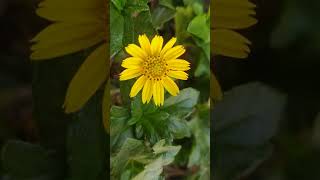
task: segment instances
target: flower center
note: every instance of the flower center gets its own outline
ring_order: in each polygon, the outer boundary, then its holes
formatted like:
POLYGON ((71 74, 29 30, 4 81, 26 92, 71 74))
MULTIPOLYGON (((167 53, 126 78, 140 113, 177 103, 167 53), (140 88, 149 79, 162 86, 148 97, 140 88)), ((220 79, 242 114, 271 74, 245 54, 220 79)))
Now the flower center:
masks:
POLYGON ((149 57, 145 59, 143 66, 144 72, 143 74, 149 78, 149 79, 153 79, 158 81, 161 80, 162 76, 165 75, 166 75, 167 69, 167 65, 164 59, 159 56, 149 56, 149 57))

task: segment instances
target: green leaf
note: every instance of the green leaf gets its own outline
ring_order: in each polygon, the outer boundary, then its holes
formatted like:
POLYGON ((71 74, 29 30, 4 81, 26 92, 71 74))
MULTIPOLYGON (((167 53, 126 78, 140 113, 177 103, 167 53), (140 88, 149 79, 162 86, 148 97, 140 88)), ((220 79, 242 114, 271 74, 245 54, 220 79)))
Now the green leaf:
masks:
POLYGON ((111 173, 113 179, 148 179, 159 179, 162 172, 164 166, 168 165, 173 162, 174 158, 179 151, 181 147, 179 146, 171 146, 165 145, 165 140, 161 140, 155 144, 152 148, 153 152, 140 141, 135 139, 128 138, 123 145, 118 153, 111 158, 111 173))
POLYGON ((195 75, 195 77, 205 76, 208 77, 210 76, 210 65, 208 60, 207 59, 207 58, 204 53, 200 53, 199 56, 200 56, 199 59, 198 64, 194 73, 195 75))
POLYGON ((155 154, 160 154, 160 156, 145 166, 143 171, 141 172, 132 179, 135 180, 146 180, 144 179, 153 180, 158 180, 161 178, 160 176, 163 170, 163 166, 164 166, 168 165, 174 161, 174 158, 180 150, 182 146, 165 146, 165 140, 161 140, 153 146, 153 150, 155 154))
POLYGON ((138 136, 142 136, 142 134, 149 138, 150 142, 153 144, 160 140, 161 139, 166 137, 170 137, 169 132, 167 126, 169 115, 169 113, 162 111, 152 103, 144 104, 141 101, 141 97, 142 96, 138 95, 131 104, 131 118, 128 123, 128 125, 133 125, 135 124, 140 128, 135 130, 141 135, 138 136))
POLYGON ((134 82, 134 79, 130 79, 132 80, 122 81, 120 81, 120 90, 122 103, 126 106, 125 107, 129 108, 130 106, 130 98, 129 93, 130 95, 131 88, 134 82))
POLYGON ((176 10, 161 6, 158 6, 152 13, 152 23, 155 29, 157 30, 162 29, 164 24, 174 18, 175 14, 175 11, 176 10))
POLYGON ((165 100, 163 108, 165 111, 170 113, 171 114, 176 114, 178 113, 184 115, 187 113, 191 113, 190 112, 195 105, 197 104, 200 92, 195 89, 191 88, 186 88, 182 90, 181 90, 178 96, 172 96, 165 100))
POLYGON ((110 141, 111 151, 113 152, 120 148, 124 141, 129 137, 133 137, 132 130, 130 129, 128 129, 127 123, 130 117, 130 115, 129 110, 128 110, 125 108, 117 106, 112 106, 110 110, 110 118, 111 124, 110 131, 110 141))
POLYGON ((110 48, 111 56, 114 56, 123 49, 123 47, 128 45, 128 44, 137 42, 138 35, 142 34, 146 34, 150 36, 154 34, 154 30, 151 21, 151 17, 149 8, 147 0, 132 0, 128 1, 124 0, 113 0, 113 2, 110 6, 110 25, 111 31, 110 36, 110 48))
POLYGON ((125 172, 121 174, 120 180, 130 180, 131 175, 132 177, 132 172, 129 170, 125 170, 127 171, 123 171, 125 172))
POLYGON ((195 143, 192 147, 191 153, 190 154, 188 163, 188 167, 191 167, 195 165, 200 165, 201 163, 201 159, 202 155, 201 154, 201 150, 200 146, 199 146, 195 143))
POLYGON ((159 3, 159 5, 161 5, 174 10, 175 8, 173 4, 172 0, 160 0, 159 3))
POLYGON ((124 25, 124 18, 121 14, 115 7, 112 3, 110 6, 110 56, 112 57, 121 50, 123 46, 122 41, 123 41, 124 25))
POLYGON ((210 113, 208 104, 205 104, 197 106, 197 112, 195 116, 193 118, 188 124, 192 132, 193 136, 193 143, 191 152, 189 156, 188 165, 188 167, 197 166, 199 167, 199 171, 193 176, 196 176, 198 180, 199 179, 209 180, 210 178, 210 161, 207 160, 210 159, 210 130, 209 119, 210 113))
POLYGON ((146 136, 152 145, 161 139, 166 138, 169 142, 174 138, 179 138, 190 137, 190 131, 187 125, 185 120, 185 116, 190 113, 196 104, 198 100, 199 96, 199 92, 191 88, 187 88, 183 90, 182 89, 179 95, 174 97, 172 96, 165 100, 164 107, 158 108, 153 103, 145 104, 141 103, 141 97, 137 96, 132 103, 131 108, 131 118, 127 124, 131 126, 135 124, 138 126, 135 129, 136 133, 139 137, 146 136))
POLYGON ((121 133, 125 127, 127 119, 130 117, 128 110, 125 108, 117 106, 112 106, 110 110, 111 129, 110 136, 111 134, 111 137, 121 133))
POLYGON ((203 0, 183 0, 184 4, 187 6, 193 5, 195 3, 203 3, 203 0))
POLYGON ((148 115, 152 116, 157 110, 158 109, 155 105, 151 103, 147 104, 143 104, 141 98, 141 94, 138 94, 131 103, 131 118, 128 123, 130 125, 132 125, 140 121, 144 115, 148 115))
POLYGON ((193 35, 193 39, 197 46, 201 48, 203 53, 204 53, 208 63, 209 61, 210 63, 210 57, 211 59, 210 52, 210 40, 209 42, 205 42, 205 41, 198 38, 194 36, 193 35))
POLYGON ((155 31, 151 22, 151 16, 149 11, 145 11, 147 12, 142 12, 137 15, 129 15, 125 16, 125 27, 124 31, 125 31, 123 43, 125 46, 131 43, 137 43, 138 39, 138 35, 145 34, 150 37, 154 34, 155 34, 155 31))
POLYGON ((164 157, 164 159, 172 159, 173 156, 175 156, 179 151, 181 147, 179 146, 165 146, 166 142, 163 138, 162 140, 161 140, 154 145, 152 149, 153 149, 154 153, 157 154, 168 153, 168 155, 172 156, 172 157, 164 157))
POLYGON ((136 16, 140 13, 144 11, 149 11, 148 0, 130 0, 129 2, 128 0, 124 10, 125 11, 124 13, 128 15, 134 17, 132 16, 136 16))
POLYGON ((200 15, 204 13, 203 10, 203 5, 200 3, 197 2, 192 4, 193 11, 194 11, 196 15, 200 15))
POLYGON ((208 76, 209 76, 209 67, 208 63, 209 63, 211 58, 210 53, 210 29, 208 21, 208 17, 206 14, 202 14, 197 16, 192 20, 188 26, 188 32, 192 34, 193 35, 193 39, 196 45, 201 48, 207 62, 204 62, 203 59, 204 58, 202 53, 200 53, 200 57, 199 59, 197 68, 195 72, 195 76, 200 76, 204 74, 208 76))
POLYGON ((173 135, 175 139, 181 139, 186 137, 190 137, 191 136, 191 132, 187 124, 187 121, 185 119, 181 119, 173 115, 169 118, 168 126, 169 130, 173 135))
POLYGON ((123 144, 120 150, 116 155, 111 158, 111 176, 115 177, 119 177, 123 171, 126 167, 129 160, 133 158, 133 156, 141 155, 145 153, 145 148, 142 142, 138 140, 134 139, 128 138, 123 144))
MULTIPOLYGON (((120 11, 122 11, 127 2, 127 0, 112 0, 113 5, 120 11)), ((110 14, 111 15, 112 15, 111 11, 110 14)))
POLYGON ((210 41, 210 29, 208 21, 208 18, 206 14, 202 14, 197 16, 192 20, 188 26, 187 31, 197 37, 201 39, 206 43, 209 43, 210 41))
POLYGON ((163 111, 157 111, 151 114, 144 115, 142 118, 138 123, 139 125, 141 124, 143 131, 145 135, 149 140, 151 144, 153 144, 163 138, 170 139, 171 139, 170 133, 168 130, 168 126, 167 128, 169 115, 167 112, 163 111))
POLYGON ((183 42, 186 39, 192 35, 187 31, 188 26, 190 22, 193 18, 194 14, 193 13, 193 9, 189 6, 187 7, 177 7, 176 9, 175 24, 176 36, 179 41, 179 42, 183 42))

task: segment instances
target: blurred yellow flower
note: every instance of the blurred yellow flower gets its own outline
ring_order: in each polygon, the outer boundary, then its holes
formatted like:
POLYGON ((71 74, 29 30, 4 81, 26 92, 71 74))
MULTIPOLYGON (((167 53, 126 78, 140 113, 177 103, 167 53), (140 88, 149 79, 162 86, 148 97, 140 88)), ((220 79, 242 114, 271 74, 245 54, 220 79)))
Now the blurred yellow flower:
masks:
POLYGON ((210 90, 211 88, 210 94, 211 100, 215 102, 218 101, 220 101, 222 99, 223 95, 220 85, 214 74, 215 73, 211 73, 210 82, 210 90))
POLYGON ((176 38, 172 38, 168 43, 163 46, 163 37, 157 35, 152 39, 151 43, 146 35, 140 35, 138 39, 139 41, 140 47, 134 44, 130 44, 125 48, 128 54, 132 56, 125 59, 122 63, 122 67, 126 68, 120 75, 120 81, 122 81, 134 78, 139 77, 133 85, 130 93, 130 97, 136 96, 142 88, 142 103, 149 103, 152 97, 156 106, 160 106, 164 104, 164 88, 172 95, 175 96, 179 93, 179 89, 175 82, 171 79, 173 78, 183 80, 188 80, 188 74, 184 72, 190 69, 190 63, 184 59, 176 59, 186 52, 182 45, 172 46, 176 43, 176 38))
MULTIPOLYGON (((69 113, 77 111, 83 107, 84 105, 90 98, 103 84, 109 76, 108 61, 109 61, 108 52, 108 47, 106 41, 108 29, 107 22, 108 1, 102 0, 77 0, 77 2, 65 0, 45 0, 40 3, 36 12, 40 16, 53 22, 53 23, 40 32, 32 41, 34 43, 30 50, 34 51, 31 55, 31 59, 36 60, 42 60, 49 59, 77 52, 98 45, 96 49, 89 55, 74 76, 69 85, 66 95, 64 104, 65 112, 69 113)), ((105 91, 105 95, 106 97, 110 91, 105 91)), ((110 110, 104 108, 104 112, 110 110)), ((103 107, 106 107, 105 100, 103 107)), ((107 116, 107 112, 103 115, 107 116)), ((104 117, 105 121, 108 117, 104 117)))
MULTIPOLYGON (((246 58, 250 52, 250 48, 247 46, 251 44, 249 40, 234 30, 237 30, 247 28, 257 23, 257 20, 253 17, 256 13, 254 9, 256 6, 252 3, 247 0, 215 0, 211 2, 213 7, 211 12, 212 16, 211 31, 211 49, 214 55, 221 55, 236 58, 246 58)), ((218 81, 213 73, 211 73, 211 100, 216 101, 222 99, 222 91, 218 81)))
POLYGON ((235 58, 246 58, 250 52, 248 45, 251 45, 250 41, 238 33, 233 30, 237 30, 247 28, 257 23, 257 20, 253 16, 256 14, 254 9, 256 6, 252 3, 247 0, 213 0, 212 3, 213 8, 211 12, 212 13, 211 34, 212 50, 214 55, 222 55, 235 58))

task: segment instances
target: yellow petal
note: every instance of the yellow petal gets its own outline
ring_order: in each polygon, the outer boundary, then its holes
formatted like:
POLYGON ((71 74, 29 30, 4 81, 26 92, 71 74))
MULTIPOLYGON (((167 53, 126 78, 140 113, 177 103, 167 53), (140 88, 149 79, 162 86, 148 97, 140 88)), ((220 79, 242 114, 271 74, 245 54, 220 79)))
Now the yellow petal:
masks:
POLYGON ((146 52, 138 46, 134 44, 130 44, 124 49, 126 50, 128 54, 132 55, 133 57, 137 57, 143 59, 145 59, 147 56, 146 52))
POLYGON ((177 39, 174 37, 170 39, 166 44, 161 51, 161 56, 162 56, 170 49, 171 49, 176 42, 177 39))
POLYGON ((163 58, 167 60, 176 59, 183 54, 184 54, 185 50, 183 46, 181 45, 177 45, 179 46, 176 46, 168 50, 163 56, 163 58))
POLYGON ((179 93, 179 89, 175 82, 170 78, 168 77, 164 77, 161 82, 162 82, 162 84, 167 91, 173 96, 175 96, 179 93))
POLYGON ((96 1, 92 1, 94 5, 96 7, 86 8, 65 7, 64 2, 58 7, 43 6, 37 9, 36 12, 39 16, 49 20, 51 21, 60 22, 69 22, 73 23, 76 22, 81 23, 91 22, 105 24, 107 23, 103 21, 103 18, 97 18, 107 14, 105 13, 106 7, 101 6, 104 4, 103 1, 97 1, 98 3, 94 3, 96 1))
POLYGON ((94 1, 90 0, 77 0, 77 2, 76 3, 72 1, 58 0, 43 0, 45 1, 41 1, 41 4, 40 2, 39 7, 44 7, 59 8, 63 8, 63 7, 67 8, 84 9, 89 9, 97 7, 97 5, 101 5, 104 1, 98 0, 94 1))
POLYGON ((106 86, 104 91, 102 107, 103 119, 104 128, 108 134, 109 132, 110 134, 109 121, 110 104, 110 82, 111 81, 107 80, 106 86))
POLYGON ((137 95, 138 93, 143 87, 146 82, 147 78, 144 76, 140 76, 142 77, 139 77, 132 87, 131 89, 130 96, 131 97, 133 97, 137 95))
POLYGON ((166 61, 167 65, 168 64, 169 69, 174 70, 185 71, 190 69, 190 63, 188 61, 180 59, 177 59, 173 60, 166 61))
POLYGON ((213 18, 218 17, 234 18, 245 17, 255 15, 256 13, 254 9, 244 8, 240 8, 225 6, 220 6, 222 7, 215 8, 213 12, 213 18))
POLYGON ((169 71, 168 74, 168 76, 178 79, 185 80, 189 79, 188 78, 188 74, 182 71, 169 71))
POLYGON ((121 72, 120 77, 120 81, 122 81, 134 78, 140 76, 142 73, 142 69, 140 68, 136 68, 138 69, 127 69, 121 72))
POLYGON ((213 26, 213 28, 218 28, 235 29, 242 29, 247 28, 257 23, 257 20, 254 18, 250 16, 240 16, 240 15, 236 17, 218 16, 213 17, 213 19, 215 19, 212 24, 213 26))
POLYGON ((151 45, 149 40, 147 36, 145 34, 143 35, 139 35, 139 39, 138 37, 139 43, 140 45, 143 50, 146 51, 147 54, 151 54, 151 45))
POLYGON ((163 44, 163 40, 162 36, 160 36, 156 35, 152 40, 151 45, 152 54, 155 55, 159 55, 161 51, 163 44))
POLYGON ((255 8, 256 6, 256 5, 248 0, 214 0, 216 1, 211 1, 212 3, 213 9, 218 9, 218 8, 227 6, 228 7, 243 8, 247 8, 247 9, 251 8, 255 8))
POLYGON ((165 62, 169 65, 190 65, 190 62, 187 61, 182 59, 172 59, 174 60, 169 60, 165 62))
POLYGON ((215 51, 214 55, 221 55, 234 58, 243 59, 247 58, 248 57, 248 53, 240 49, 232 49, 220 47, 217 47, 213 46, 213 49, 215 49, 215 51))
POLYGON ((137 69, 137 68, 141 67, 141 65, 143 61, 141 58, 133 57, 128 57, 130 58, 125 58, 127 59, 123 60, 121 66, 125 68, 137 69))
POLYGON ((101 25, 94 24, 90 23, 85 25, 83 24, 61 23, 56 23, 49 26, 39 33, 32 41, 37 43, 30 48, 33 52, 31 55, 31 59, 37 60, 46 59, 57 57, 76 52, 82 50, 86 49, 101 42, 105 39, 105 33, 101 25))
POLYGON ((107 64, 108 58, 108 49, 106 44, 104 44, 99 47, 93 52, 89 56, 84 62, 78 70, 71 82, 68 88, 64 104, 66 114, 77 111, 83 106, 96 91, 102 84, 108 76, 108 62, 107 64))
POLYGON ((148 102, 149 103, 151 99, 153 91, 153 80, 149 79, 147 79, 144 86, 142 93, 142 102, 144 103, 148 102))
POLYGON ((156 106, 159 106, 160 104, 160 94, 159 81, 155 81, 153 87, 153 99, 156 106))
POLYGON ((160 106, 163 105, 164 99, 164 89, 161 81, 156 81, 154 82, 153 93, 153 98, 156 106, 160 106))
POLYGON ((211 89, 210 95, 212 99, 212 100, 216 101, 221 100, 223 95, 222 96, 222 91, 218 81, 213 73, 211 73, 210 85, 210 89, 211 89))
POLYGON ((176 66, 170 65, 167 67, 171 70, 176 71, 185 71, 190 70, 190 66, 176 66))
POLYGON ((243 43, 247 44, 251 44, 251 42, 247 39, 238 33, 234 31, 225 29, 216 29, 212 31, 212 40, 213 42, 217 42, 222 43, 222 42, 227 41, 226 43, 233 41, 230 43, 233 43, 237 41, 243 43))
POLYGON ((250 41, 238 33, 230 30, 220 29, 216 29, 212 31, 211 41, 212 43, 212 50, 213 54, 218 54, 231 57, 238 58, 245 58, 247 57, 250 50, 248 46, 249 43, 250 45, 250 41))
POLYGON ((256 14, 254 9, 255 5, 247 0, 216 0, 212 2, 213 4, 213 11, 211 11, 212 15, 212 21, 211 26, 215 28, 237 29, 241 29, 249 27, 257 23, 256 19, 251 16, 256 14))

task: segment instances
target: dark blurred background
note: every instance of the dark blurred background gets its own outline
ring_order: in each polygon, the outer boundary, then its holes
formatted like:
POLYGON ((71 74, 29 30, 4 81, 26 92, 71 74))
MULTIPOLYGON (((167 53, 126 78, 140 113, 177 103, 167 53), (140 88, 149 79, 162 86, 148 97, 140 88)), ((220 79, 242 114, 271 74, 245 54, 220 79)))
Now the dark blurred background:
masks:
POLYGON ((32 70, 29 58, 30 50, 30 39, 43 27, 44 23, 36 16, 35 11, 37 6, 38 0, 1 0, 0 3, 0 56, 0 140, 1 144, 8 139, 19 139, 32 142, 37 142, 37 134, 35 124, 32 119, 32 70))
MULTIPOLYGON (((284 117, 278 122, 279 126, 275 135, 271 140, 274 145, 274 150, 270 158, 259 165, 254 171, 247 174, 241 178, 251 180, 262 179, 279 180, 283 179, 294 180, 298 179, 315 180, 320 179, 320 167, 318 163, 320 159, 319 142, 319 128, 320 116, 318 115, 320 107, 320 23, 320 1, 316 0, 300 1, 302 0, 255 0, 253 1, 257 6, 256 10, 257 14, 258 24, 250 28, 239 32, 246 36, 252 43, 250 56, 245 60, 234 59, 225 57, 217 57, 214 64, 217 77, 224 91, 230 90, 234 87, 250 82, 258 81, 277 90, 282 93, 287 97, 284 109, 284 117)), ((264 116, 268 116, 268 111, 266 111, 264 116)), ((255 136, 259 136, 258 131, 255 136)))

